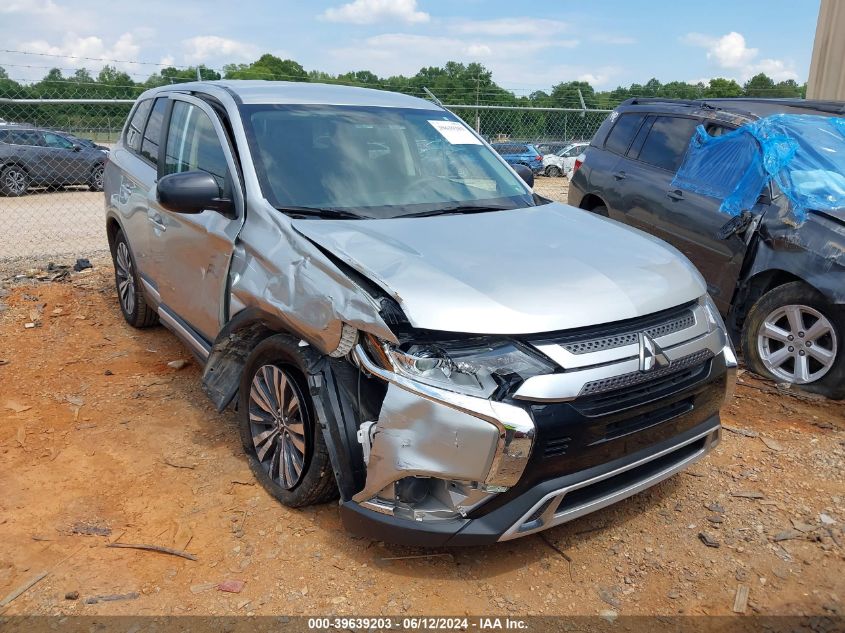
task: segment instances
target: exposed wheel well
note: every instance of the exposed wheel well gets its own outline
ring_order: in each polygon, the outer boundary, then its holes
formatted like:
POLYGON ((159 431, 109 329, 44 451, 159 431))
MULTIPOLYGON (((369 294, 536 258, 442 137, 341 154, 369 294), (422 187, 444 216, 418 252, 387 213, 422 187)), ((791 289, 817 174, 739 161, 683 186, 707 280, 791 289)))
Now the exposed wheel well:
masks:
POLYGON ((607 206, 605 202, 599 197, 593 194, 588 194, 583 197, 579 208, 590 211, 599 206, 607 206))
POLYGON ((107 221, 107 234, 109 246, 110 250, 113 250, 114 244, 114 240, 117 233, 120 229, 120 225, 116 219, 110 216, 107 221))
POLYGON ((28 174, 28 170, 25 165, 17 161, 13 160, 7 163, 0 165, 0 172, 8 167, 17 167, 19 168, 28 174))
POLYGON ((741 288, 733 304, 729 320, 729 326, 735 335, 739 334, 742 330, 747 313, 753 304, 762 296, 774 288, 795 281, 808 283, 794 274, 778 269, 761 271, 746 281, 741 288))

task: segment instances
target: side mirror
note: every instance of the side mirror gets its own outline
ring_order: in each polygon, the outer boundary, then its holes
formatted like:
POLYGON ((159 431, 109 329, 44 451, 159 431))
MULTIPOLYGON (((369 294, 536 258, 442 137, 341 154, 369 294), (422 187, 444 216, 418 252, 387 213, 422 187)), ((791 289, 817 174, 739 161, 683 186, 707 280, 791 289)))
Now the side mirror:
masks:
POLYGON ((518 164, 513 166, 514 171, 522 178, 529 187, 533 188, 534 184, 534 175, 532 170, 526 166, 521 164, 518 164))
POLYGON ((72 147, 72 151, 77 152, 81 151, 82 147, 82 146, 78 144, 74 144, 72 147))
POLYGON ((187 214, 197 214, 207 210, 217 211, 228 217, 234 217, 234 206, 231 200, 221 197, 220 189, 215 179, 208 172, 198 171, 188 171, 164 176, 158 181, 156 194, 158 202, 166 209, 173 212, 187 214))

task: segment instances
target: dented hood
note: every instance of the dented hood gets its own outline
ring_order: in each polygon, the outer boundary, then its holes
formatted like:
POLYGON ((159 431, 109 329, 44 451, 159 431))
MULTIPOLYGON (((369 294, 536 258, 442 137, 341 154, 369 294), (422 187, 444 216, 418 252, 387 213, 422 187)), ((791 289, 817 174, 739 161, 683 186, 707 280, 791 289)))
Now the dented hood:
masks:
POLYGON ((637 230, 566 205, 554 203, 537 207, 477 214, 379 220, 293 220, 295 229, 379 285, 398 301, 413 326, 426 329, 482 334, 524 334, 554 331, 634 318, 694 300, 705 293, 705 285, 699 273, 676 249, 637 230))

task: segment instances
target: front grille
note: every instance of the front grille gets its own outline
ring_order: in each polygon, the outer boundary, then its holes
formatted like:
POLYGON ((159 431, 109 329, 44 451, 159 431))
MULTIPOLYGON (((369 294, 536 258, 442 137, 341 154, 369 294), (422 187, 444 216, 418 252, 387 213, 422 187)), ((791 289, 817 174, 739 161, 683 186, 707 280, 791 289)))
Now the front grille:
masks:
MULTIPOLYGON (((562 346, 572 354, 586 354, 638 343, 638 331, 632 331, 602 337, 568 343, 562 346)), ((681 314, 673 317, 668 321, 654 325, 641 331, 651 338, 658 338, 692 327, 695 323, 695 318, 691 310, 687 309, 681 314)))
POLYGON ((634 372, 602 379, 586 383, 579 394, 579 397, 588 396, 633 387, 645 383, 657 380, 680 371, 703 363, 714 356, 710 349, 704 349, 674 361, 668 366, 647 372, 634 372))

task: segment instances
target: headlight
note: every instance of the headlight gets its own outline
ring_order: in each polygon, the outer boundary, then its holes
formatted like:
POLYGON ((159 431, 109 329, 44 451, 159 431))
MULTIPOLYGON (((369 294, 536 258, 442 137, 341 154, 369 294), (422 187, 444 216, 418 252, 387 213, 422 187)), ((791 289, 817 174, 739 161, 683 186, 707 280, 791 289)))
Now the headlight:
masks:
POLYGON ((377 344, 381 352, 378 356, 383 364, 387 362, 390 366, 385 368, 415 381, 432 386, 469 395, 487 398, 491 396, 499 386, 515 380, 521 382, 530 377, 553 372, 555 367, 552 363, 532 354, 509 341, 490 339, 478 339, 439 343, 406 344, 399 347, 369 339, 370 347, 377 344))
POLYGON ((725 333, 727 330, 725 324, 720 314, 718 309, 709 294, 704 294, 699 300, 699 304, 705 308, 711 332, 715 329, 720 329, 725 333))

